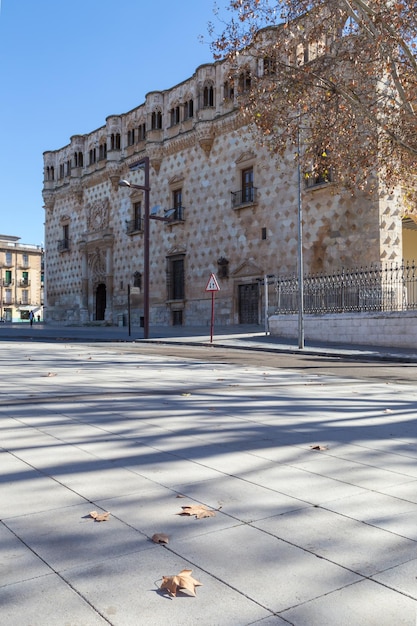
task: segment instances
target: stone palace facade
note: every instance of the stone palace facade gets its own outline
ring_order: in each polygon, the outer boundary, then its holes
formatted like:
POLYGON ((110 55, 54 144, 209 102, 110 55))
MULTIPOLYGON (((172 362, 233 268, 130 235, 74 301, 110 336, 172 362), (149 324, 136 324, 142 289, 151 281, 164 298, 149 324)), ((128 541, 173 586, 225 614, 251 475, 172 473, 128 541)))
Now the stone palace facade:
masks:
MULTIPOLYGON (((262 282, 267 275, 296 274, 297 262, 298 177, 293 151, 279 163, 255 143, 251 131, 243 122, 235 100, 237 88, 245 89, 246 70, 236 77, 235 90, 228 79, 228 67, 221 61, 198 66, 193 76, 165 91, 149 91, 143 104, 124 114, 107 116, 105 125, 87 134, 72 136, 68 145, 44 153, 45 250, 46 294, 45 320, 70 323, 104 322, 115 324, 126 319, 130 289, 132 323, 139 324, 143 315, 144 231, 143 227, 144 193, 140 190, 118 186, 121 178, 143 186, 143 171, 130 171, 131 165, 148 156, 150 165, 150 205, 160 217, 171 215, 166 221, 150 219, 150 323, 166 325, 210 325, 212 295, 204 290, 212 272, 216 275, 221 290, 216 295, 216 324, 263 323, 268 301, 272 313, 274 302, 273 285, 268 300, 262 282)), ((304 230, 303 243, 305 272, 329 272, 335 268, 400 260, 404 256, 402 216, 397 197, 370 197, 333 192, 332 183, 312 178, 302 192, 304 230)), ((252 72, 263 72, 262 61, 257 61, 252 72)))

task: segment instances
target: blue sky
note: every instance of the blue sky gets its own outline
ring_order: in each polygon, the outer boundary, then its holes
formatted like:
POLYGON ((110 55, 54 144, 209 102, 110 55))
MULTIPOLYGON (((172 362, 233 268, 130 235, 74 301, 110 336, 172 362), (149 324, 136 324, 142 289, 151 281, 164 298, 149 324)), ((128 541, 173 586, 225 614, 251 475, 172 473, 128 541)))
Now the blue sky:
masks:
POLYGON ((84 134, 104 125, 107 115, 124 113, 143 103, 146 92, 169 88, 191 76, 199 64, 213 61, 209 45, 208 22, 220 23, 212 12, 216 3, 223 18, 230 18, 228 0, 89 0, 0 0, 0 112, 1 134, 0 165, 0 234, 19 236, 23 243, 41 244, 44 240, 44 215, 42 195, 43 179, 43 151, 58 149, 68 144, 72 134, 84 134), (206 44, 200 42, 200 36, 204 37, 206 44))

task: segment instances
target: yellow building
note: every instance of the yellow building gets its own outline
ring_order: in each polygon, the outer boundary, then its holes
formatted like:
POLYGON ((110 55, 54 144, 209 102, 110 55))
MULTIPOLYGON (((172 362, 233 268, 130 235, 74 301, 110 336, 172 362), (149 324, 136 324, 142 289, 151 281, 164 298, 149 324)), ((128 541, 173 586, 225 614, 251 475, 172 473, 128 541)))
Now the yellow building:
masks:
POLYGON ((35 322, 43 320, 43 251, 42 246, 19 243, 19 237, 0 235, 0 266, 1 270, 0 293, 0 318, 6 322, 28 322, 31 310, 35 317, 35 322))

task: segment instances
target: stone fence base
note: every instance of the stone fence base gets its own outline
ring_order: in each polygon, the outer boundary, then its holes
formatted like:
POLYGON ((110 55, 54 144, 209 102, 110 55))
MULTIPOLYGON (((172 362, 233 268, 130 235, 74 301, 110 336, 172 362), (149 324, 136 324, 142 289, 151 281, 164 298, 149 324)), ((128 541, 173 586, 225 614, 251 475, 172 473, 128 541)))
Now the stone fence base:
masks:
MULTIPOLYGON (((352 313, 309 315, 304 315, 304 333, 306 343, 310 340, 331 342, 345 344, 357 344, 377 346, 417 348, 417 311, 409 311, 405 312, 386 312, 352 313)), ((269 319, 270 334, 274 336, 298 339, 298 315, 272 315, 269 319)))

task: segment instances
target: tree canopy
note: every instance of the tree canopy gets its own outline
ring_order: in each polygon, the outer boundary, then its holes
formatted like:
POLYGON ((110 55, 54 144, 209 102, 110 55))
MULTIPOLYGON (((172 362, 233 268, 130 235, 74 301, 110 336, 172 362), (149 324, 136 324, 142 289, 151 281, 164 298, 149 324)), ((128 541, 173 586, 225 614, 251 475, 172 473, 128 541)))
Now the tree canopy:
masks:
POLYGON ((377 170, 388 189, 400 184, 408 187, 410 206, 414 203, 412 189, 417 163, 417 62, 416 53, 417 31, 417 0, 230 0, 231 20, 223 25, 223 32, 216 34, 212 31, 212 47, 216 57, 225 59, 229 69, 229 81, 234 87, 234 94, 248 122, 253 122, 258 138, 278 156, 284 157, 291 145, 296 146, 300 132, 302 139, 300 158, 305 176, 329 178, 333 170, 338 183, 351 189, 375 188, 377 170))

